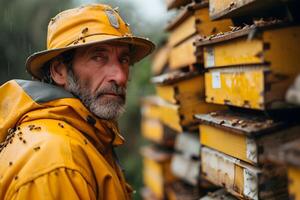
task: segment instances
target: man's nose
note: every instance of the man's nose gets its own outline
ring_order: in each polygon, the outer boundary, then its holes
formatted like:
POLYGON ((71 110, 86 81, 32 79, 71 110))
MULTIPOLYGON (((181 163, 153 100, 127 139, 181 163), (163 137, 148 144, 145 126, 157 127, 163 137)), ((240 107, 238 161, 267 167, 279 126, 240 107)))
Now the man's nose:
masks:
POLYGON ((111 67, 111 80, 109 81, 114 81, 120 86, 125 86, 127 85, 128 77, 128 66, 123 66, 120 62, 116 61, 111 67))

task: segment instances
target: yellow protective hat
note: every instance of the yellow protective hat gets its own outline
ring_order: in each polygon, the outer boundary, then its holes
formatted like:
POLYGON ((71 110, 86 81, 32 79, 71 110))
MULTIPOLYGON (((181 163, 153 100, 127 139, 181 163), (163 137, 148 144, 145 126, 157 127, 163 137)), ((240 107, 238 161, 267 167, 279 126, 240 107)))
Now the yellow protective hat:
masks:
POLYGON ((143 58, 148 55, 154 50, 155 46, 152 42, 145 38, 133 36, 128 24, 124 22, 116 10, 112 9, 110 6, 102 4, 92 4, 68 10, 62 12, 50 20, 48 27, 47 44, 47 50, 41 51, 34 54, 27 58, 26 65, 27 71, 33 76, 38 79, 42 79, 42 68, 45 63, 67 50, 98 43, 117 42, 131 44, 134 51, 132 55, 132 63, 138 62, 143 58))

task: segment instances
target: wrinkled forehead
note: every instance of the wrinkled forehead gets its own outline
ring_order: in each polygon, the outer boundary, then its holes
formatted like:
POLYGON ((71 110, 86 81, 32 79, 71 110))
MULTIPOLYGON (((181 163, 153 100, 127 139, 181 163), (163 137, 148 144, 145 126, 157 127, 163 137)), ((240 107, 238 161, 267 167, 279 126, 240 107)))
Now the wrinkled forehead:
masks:
POLYGON ((131 49, 129 44, 123 43, 113 42, 109 42, 111 43, 103 43, 91 45, 84 47, 79 48, 75 51, 81 54, 84 53, 88 53, 98 51, 111 53, 110 52, 116 51, 121 54, 130 54, 131 49))

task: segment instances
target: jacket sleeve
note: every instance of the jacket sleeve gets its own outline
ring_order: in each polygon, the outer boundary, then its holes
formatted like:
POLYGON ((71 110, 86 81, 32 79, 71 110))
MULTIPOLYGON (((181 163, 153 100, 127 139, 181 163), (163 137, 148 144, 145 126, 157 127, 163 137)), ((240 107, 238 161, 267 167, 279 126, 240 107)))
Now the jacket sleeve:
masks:
POLYGON ((59 168, 36 178, 20 186, 13 195, 12 200, 37 199, 51 200, 58 199, 63 200, 68 199, 77 200, 81 199, 92 200, 96 199, 96 195, 91 186, 87 182, 81 174, 77 171, 65 168, 59 168))

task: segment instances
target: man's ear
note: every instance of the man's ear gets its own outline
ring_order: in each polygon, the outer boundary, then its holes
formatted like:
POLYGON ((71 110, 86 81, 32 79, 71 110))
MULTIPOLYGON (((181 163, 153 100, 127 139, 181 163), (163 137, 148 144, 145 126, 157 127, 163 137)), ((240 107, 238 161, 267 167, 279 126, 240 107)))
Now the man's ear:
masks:
POLYGON ((53 80, 56 84, 60 86, 65 87, 67 83, 67 80, 68 70, 66 65, 59 61, 56 60, 52 62, 50 66, 50 73, 53 80))

